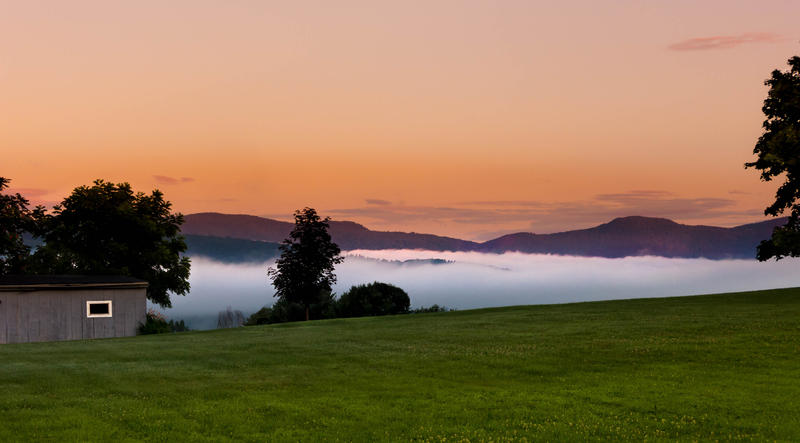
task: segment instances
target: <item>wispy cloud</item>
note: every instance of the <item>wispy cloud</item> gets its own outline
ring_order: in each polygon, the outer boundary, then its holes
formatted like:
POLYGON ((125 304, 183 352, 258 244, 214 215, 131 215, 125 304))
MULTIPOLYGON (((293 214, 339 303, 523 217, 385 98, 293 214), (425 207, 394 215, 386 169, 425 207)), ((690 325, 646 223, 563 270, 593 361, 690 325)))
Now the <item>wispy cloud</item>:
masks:
POLYGON ((35 188, 16 188, 12 187, 8 190, 10 194, 14 194, 18 193, 22 195, 23 197, 28 198, 38 198, 48 194, 53 191, 43 189, 35 188))
POLYGON ((191 177, 181 177, 177 178, 168 176, 160 175, 153 175, 153 177, 159 184, 173 185, 177 184, 194 182, 195 179, 191 177))
POLYGON ((16 194, 18 193, 28 200, 30 204, 30 207, 43 206, 47 208, 51 208, 60 203, 60 197, 54 196, 58 194, 58 191, 38 188, 19 188, 11 186, 7 191, 10 194, 16 194))
POLYGON ((499 222, 501 214, 518 219, 521 214, 525 219, 530 211, 514 209, 503 209, 485 208, 487 209, 438 206, 387 205, 332 209, 327 211, 338 219, 349 218, 366 218, 381 224, 407 224, 429 220, 453 223, 471 223, 475 224, 499 222))
POLYGON ((632 190, 624 193, 600 194, 595 198, 601 199, 609 199, 613 200, 618 199, 624 200, 641 199, 662 199, 674 195, 673 193, 661 190, 632 190))
POLYGON ((540 207, 546 205, 546 204, 539 201, 527 200, 483 200, 479 201, 465 201, 456 203, 457 205, 476 206, 492 206, 496 207, 507 206, 517 206, 540 207))
POLYGON ((727 49, 736 47, 744 44, 757 43, 776 43, 785 39, 780 35, 771 33, 744 33, 744 34, 724 36, 696 37, 685 40, 669 45, 668 48, 675 51, 689 51, 706 50, 727 49))
POLYGON ((675 219, 683 222, 714 220, 750 220, 760 216, 760 210, 740 210, 735 199, 715 197, 685 198, 662 190, 632 190, 627 192, 599 194, 590 199, 577 201, 547 202, 528 200, 487 200, 458 202, 447 206, 434 206, 395 204, 367 205, 360 207, 330 209, 326 211, 339 220, 355 220, 373 228, 392 227, 396 229, 420 223, 435 223, 444 226, 472 226, 470 238, 476 240, 485 240, 503 233, 526 231, 545 233, 584 228, 607 222, 617 217, 635 215, 675 219))
POLYGON ((378 199, 366 199, 365 201, 367 205, 390 205, 391 203, 390 201, 378 199))

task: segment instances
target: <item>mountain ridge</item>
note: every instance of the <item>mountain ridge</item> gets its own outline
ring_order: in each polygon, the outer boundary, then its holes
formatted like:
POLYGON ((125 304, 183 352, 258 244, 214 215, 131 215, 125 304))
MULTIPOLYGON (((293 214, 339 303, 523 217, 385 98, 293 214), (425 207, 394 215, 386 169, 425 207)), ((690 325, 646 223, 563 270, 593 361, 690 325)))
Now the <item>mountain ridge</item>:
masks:
MULTIPOLYGON (((475 242, 437 235, 387 231, 373 231, 358 223, 350 221, 330 221, 330 233, 336 243, 343 249, 424 249, 461 251, 474 249, 479 244, 475 242)), ((241 214, 224 214, 212 212, 186 214, 182 232, 187 234, 235 238, 278 243, 287 237, 294 224, 256 216, 241 214), (233 225, 237 225, 235 229, 231 229, 233 225)))
MULTIPOLYGON (((523 232, 508 234, 481 243, 438 235, 390 231, 374 231, 358 223, 349 221, 330 221, 331 238, 344 250, 363 249, 422 249, 438 251, 469 251, 495 253, 516 252, 618 258, 632 256, 652 255, 675 258, 704 258, 715 259, 738 258, 755 258, 755 249, 759 242, 770 237, 773 227, 785 224, 786 217, 727 228, 702 225, 684 225, 669 219, 639 216, 625 216, 591 228, 546 234, 523 232)), ((278 243, 288 236, 294 224, 252 215, 207 212, 187 215, 181 232, 188 235, 278 243)), ((210 244, 223 244, 218 240, 205 239, 205 251, 214 252, 206 246, 210 244)), ((228 253, 236 247, 228 245, 228 253)))

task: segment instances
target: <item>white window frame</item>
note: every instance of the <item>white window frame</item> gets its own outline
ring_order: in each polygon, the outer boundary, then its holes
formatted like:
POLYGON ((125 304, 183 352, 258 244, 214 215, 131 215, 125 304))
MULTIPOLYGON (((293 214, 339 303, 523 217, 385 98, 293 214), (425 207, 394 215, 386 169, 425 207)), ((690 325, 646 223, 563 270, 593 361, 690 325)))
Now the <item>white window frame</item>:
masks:
POLYGON ((86 314, 87 318, 105 318, 112 317, 112 309, 113 305, 111 300, 94 300, 86 302, 86 314), (91 314, 90 304, 108 304, 108 314, 91 314))

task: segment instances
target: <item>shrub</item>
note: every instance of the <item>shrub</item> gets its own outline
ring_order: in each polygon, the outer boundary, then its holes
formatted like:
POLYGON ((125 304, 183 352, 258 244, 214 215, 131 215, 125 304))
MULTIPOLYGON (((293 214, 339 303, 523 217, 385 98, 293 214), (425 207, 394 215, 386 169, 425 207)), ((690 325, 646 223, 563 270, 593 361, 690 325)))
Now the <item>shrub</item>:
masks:
POLYGON ((163 314, 160 313, 152 309, 149 309, 146 315, 146 321, 138 326, 138 333, 142 335, 164 333, 172 332, 172 329, 163 314))
POLYGON ((272 307, 267 307, 265 306, 258 311, 250 315, 244 325, 247 326, 251 326, 274 323, 272 321, 273 316, 273 311, 272 307))
MULTIPOLYGON (((343 317, 377 316, 403 314, 413 312, 443 312, 449 309, 435 305, 410 311, 410 299, 407 293, 402 289, 387 283, 373 282, 374 283, 353 286, 337 300, 334 294, 329 292, 319 298, 318 302, 310 305, 309 309, 312 317, 318 319, 325 319, 343 317)), ((301 321, 305 319, 305 309, 302 304, 290 302, 284 299, 280 299, 270 307, 264 307, 249 316, 244 324, 248 326, 286 322, 301 321)))
MULTIPOLYGON (((264 307, 249 317, 244 325, 249 326, 265 324, 280 323, 305 320, 305 309, 302 304, 290 302, 284 299, 280 299, 270 307, 264 307)), ((328 293, 321 297, 317 303, 312 303, 309 307, 309 311, 312 318, 319 319, 327 319, 336 317, 336 302, 334 294, 328 293)))
POLYGON ((140 323, 138 329, 138 334, 141 335, 165 333, 174 332, 183 332, 191 330, 185 325, 184 319, 177 322, 170 320, 168 323, 165 316, 161 313, 152 309, 149 309, 146 315, 146 320, 144 323, 140 323))
POLYGON ((170 320, 169 323, 172 332, 183 332, 190 331, 190 330, 185 324, 184 320, 181 320, 177 322, 170 320))
POLYGON ((443 306, 439 306, 437 303, 429 307, 422 307, 409 311, 412 313, 425 313, 442 312, 446 312, 454 310, 443 306))
POLYGON ((408 313, 410 302, 408 294, 400 288, 386 283, 375 282, 370 284, 354 286, 342 295, 337 304, 337 310, 338 316, 343 317, 377 316, 408 313))

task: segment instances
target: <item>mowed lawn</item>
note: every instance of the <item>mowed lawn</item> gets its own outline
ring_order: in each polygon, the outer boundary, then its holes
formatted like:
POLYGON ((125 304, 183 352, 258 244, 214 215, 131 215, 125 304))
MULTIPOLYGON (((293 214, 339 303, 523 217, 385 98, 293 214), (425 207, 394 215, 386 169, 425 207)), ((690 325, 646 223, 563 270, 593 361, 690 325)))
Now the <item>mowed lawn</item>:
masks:
POLYGON ((147 440, 170 441, 363 440, 486 441, 523 440, 800 439, 800 288, 732 294, 520 307, 325 321, 93 341, 0 345, 0 441, 49 440, 147 440))

